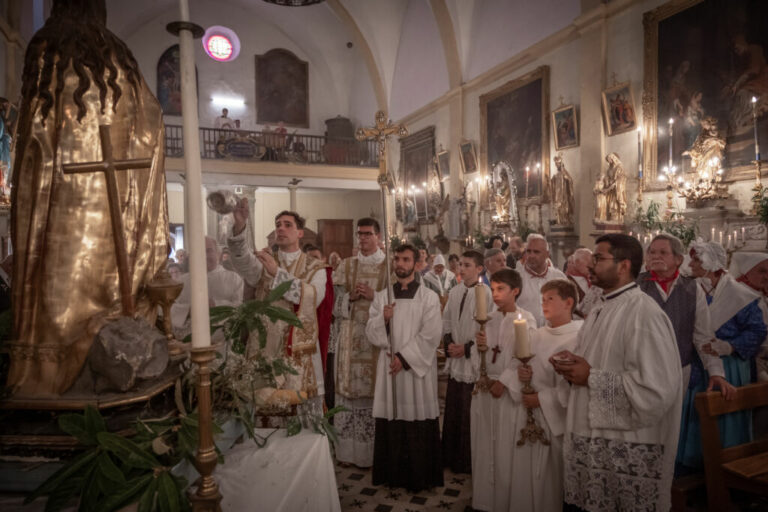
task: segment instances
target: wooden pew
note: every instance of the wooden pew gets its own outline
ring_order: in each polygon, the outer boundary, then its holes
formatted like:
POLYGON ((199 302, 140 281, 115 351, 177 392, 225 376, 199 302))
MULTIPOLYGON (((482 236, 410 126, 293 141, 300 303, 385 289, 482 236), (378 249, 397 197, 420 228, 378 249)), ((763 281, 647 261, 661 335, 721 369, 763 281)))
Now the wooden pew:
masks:
POLYGON ((703 453, 707 491, 708 511, 726 512, 731 508, 729 488, 737 489, 757 494, 768 496, 768 438, 727 448, 722 448, 717 420, 719 415, 768 405, 768 381, 739 387, 735 400, 726 401, 718 391, 699 393, 695 399, 695 405, 700 418, 703 453))

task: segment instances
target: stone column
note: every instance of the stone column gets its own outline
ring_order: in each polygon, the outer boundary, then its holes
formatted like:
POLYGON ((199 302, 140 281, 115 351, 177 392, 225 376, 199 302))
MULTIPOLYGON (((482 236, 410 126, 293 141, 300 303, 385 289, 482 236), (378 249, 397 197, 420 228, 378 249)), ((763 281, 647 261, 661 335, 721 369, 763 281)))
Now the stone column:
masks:
MULTIPOLYGON (((463 87, 458 89, 458 93, 450 100, 449 105, 450 130, 449 143, 450 172, 449 189, 450 199, 455 200, 461 198, 463 193, 464 179, 462 175, 462 168, 460 160, 461 156, 459 149, 462 137, 464 120, 464 109, 463 102, 464 98, 463 87)), ((462 254, 462 248, 459 242, 450 241, 450 253, 462 254)), ((471 225, 469 228, 471 233, 471 225)))
POLYGON ((289 182, 288 187, 290 200, 289 202, 290 206, 290 210, 296 212, 297 210, 297 191, 298 185, 302 180, 295 178, 289 182))

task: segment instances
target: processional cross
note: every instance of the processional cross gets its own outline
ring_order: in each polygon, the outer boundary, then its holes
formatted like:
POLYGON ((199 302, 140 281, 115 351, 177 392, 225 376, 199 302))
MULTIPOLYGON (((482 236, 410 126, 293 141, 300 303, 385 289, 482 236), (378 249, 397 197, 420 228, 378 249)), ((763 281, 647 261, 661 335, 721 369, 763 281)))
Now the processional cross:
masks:
POLYGON ((128 263, 128 258, 124 236, 122 216, 119 200, 119 193, 117 185, 116 171, 151 168, 152 158, 147 158, 120 160, 115 160, 113 156, 110 134, 110 125, 99 125, 99 131, 103 161, 94 162, 62 164, 64 174, 71 174, 97 172, 103 172, 106 180, 109 211, 118 269, 119 284, 123 315, 133 317, 135 310, 131 289, 132 278, 128 263))
MULTIPOLYGON (((388 218, 387 212, 388 202, 388 189, 389 183, 386 160, 386 141, 389 136, 397 134, 400 138, 408 135, 408 130, 404 124, 393 124, 384 111, 378 110, 375 116, 375 126, 367 128, 357 128, 355 136, 358 141, 373 140, 377 141, 379 160, 379 171, 378 182, 381 189, 382 211, 383 215, 385 254, 387 297, 387 303, 392 304, 391 268, 390 270, 389 247, 388 218)), ((397 419, 397 396, 394 375, 391 380, 394 419, 397 419)), ((391 359, 396 358, 390 330, 388 332, 391 359)))

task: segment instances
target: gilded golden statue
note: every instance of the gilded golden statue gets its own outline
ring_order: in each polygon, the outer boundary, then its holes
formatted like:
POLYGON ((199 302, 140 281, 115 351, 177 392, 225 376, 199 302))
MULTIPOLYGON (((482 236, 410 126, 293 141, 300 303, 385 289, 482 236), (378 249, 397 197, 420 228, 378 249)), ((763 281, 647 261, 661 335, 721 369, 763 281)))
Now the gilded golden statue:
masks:
POLYGON ((64 174, 62 164, 102 161, 99 125, 109 125, 114 159, 151 158, 151 168, 116 172, 123 226, 122 238, 127 251, 130 282, 136 313, 153 323, 155 312, 143 290, 164 263, 168 253, 168 222, 164 168, 164 129, 160 105, 147 86, 128 47, 106 28, 106 8, 104 0, 73 2, 54 0, 50 17, 29 43, 24 62, 21 108, 16 157, 13 168, 12 240, 15 253, 12 283, 14 342, 8 344, 11 361, 7 383, 17 397, 62 395, 79 376, 95 335, 106 323, 120 315, 121 307, 116 252, 112 234, 104 173, 64 174))
POLYGON ((683 156, 689 156, 691 159, 691 166, 695 171, 697 175, 697 179, 710 180, 718 176, 718 172, 721 168, 726 144, 725 138, 720 135, 718 129, 718 123, 717 119, 711 116, 706 116, 700 122, 701 130, 690 149, 682 153, 683 156))
POLYGON ((619 158, 618 154, 614 152, 605 157, 608 167, 605 172, 600 174, 593 190, 596 202, 595 213, 595 221, 604 223, 606 222, 620 224, 624 222, 624 217, 626 214, 627 203, 626 188, 626 174, 623 168, 623 165, 619 158))
POLYGON ((562 226, 573 226, 574 222, 574 213, 575 209, 573 180, 566 168, 563 161, 563 155, 560 151, 554 158, 555 165, 558 172, 551 178, 551 192, 553 217, 557 225, 562 226))

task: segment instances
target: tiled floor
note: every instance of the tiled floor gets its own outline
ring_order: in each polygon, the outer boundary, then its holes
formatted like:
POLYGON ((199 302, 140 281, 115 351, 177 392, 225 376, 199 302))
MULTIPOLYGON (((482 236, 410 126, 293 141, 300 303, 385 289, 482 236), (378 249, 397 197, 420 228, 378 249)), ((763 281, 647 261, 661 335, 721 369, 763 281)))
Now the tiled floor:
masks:
POLYGON ((337 465, 336 470, 337 484, 342 511, 406 512, 425 511, 464 511, 467 506, 471 505, 472 484, 470 475, 456 475, 446 468, 444 475, 445 486, 413 494, 401 488, 390 488, 383 486, 372 486, 371 481, 371 469, 366 470, 354 467, 342 467, 337 465))

